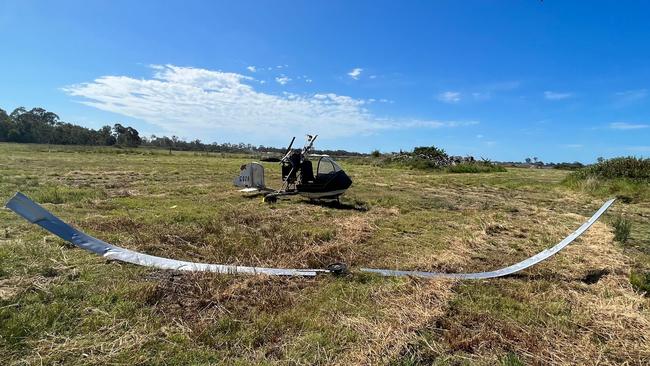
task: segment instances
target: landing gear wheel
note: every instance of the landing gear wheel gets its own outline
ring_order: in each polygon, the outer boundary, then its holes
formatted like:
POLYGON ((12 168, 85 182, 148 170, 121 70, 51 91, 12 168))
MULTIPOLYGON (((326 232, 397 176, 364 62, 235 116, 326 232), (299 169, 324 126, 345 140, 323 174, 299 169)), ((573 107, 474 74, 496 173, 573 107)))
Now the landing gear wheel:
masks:
POLYGON ((276 203, 278 198, 274 195, 268 195, 263 197, 263 202, 265 202, 271 204, 276 203))

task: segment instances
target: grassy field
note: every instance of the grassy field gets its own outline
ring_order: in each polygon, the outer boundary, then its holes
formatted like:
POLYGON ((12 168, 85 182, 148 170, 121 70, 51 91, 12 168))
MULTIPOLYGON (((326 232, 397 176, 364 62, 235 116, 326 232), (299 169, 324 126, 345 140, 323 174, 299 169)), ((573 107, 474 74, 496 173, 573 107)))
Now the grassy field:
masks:
MULTIPOLYGON (((6 210, 0 210, 0 365, 47 364, 265 364, 294 365, 367 364, 396 365, 647 364, 650 357, 650 299, 629 283, 650 271, 650 201, 621 199, 584 235, 556 257, 512 277, 480 281, 426 280, 410 278, 385 278, 353 272, 359 266, 446 271, 484 271, 512 264, 556 243, 586 220, 614 191, 584 190, 562 183, 567 173, 559 170, 510 169, 506 172, 481 174, 447 174, 340 162, 355 181, 339 209, 294 198, 271 205, 243 196, 232 187, 232 179, 249 158, 160 151, 48 147, 36 145, 0 144, 0 202, 5 202, 17 191, 22 191, 70 223, 105 241, 152 254, 194 261, 287 267, 320 267, 342 260, 354 270, 346 277, 278 278, 172 273, 108 261, 67 244, 6 210), (625 244, 614 240, 613 224, 622 218, 632 224, 625 244)), ((266 163, 268 185, 279 186, 278 164, 266 163)))

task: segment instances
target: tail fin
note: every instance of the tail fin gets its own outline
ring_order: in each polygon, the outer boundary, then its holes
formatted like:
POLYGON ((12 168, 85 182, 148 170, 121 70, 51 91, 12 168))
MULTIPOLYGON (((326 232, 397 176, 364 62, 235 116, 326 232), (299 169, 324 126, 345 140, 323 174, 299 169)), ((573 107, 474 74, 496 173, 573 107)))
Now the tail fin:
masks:
POLYGON ((265 189, 264 168, 261 164, 253 162, 253 163, 246 164, 241 166, 241 170, 239 176, 234 179, 234 185, 238 187, 247 188, 252 188, 265 189))

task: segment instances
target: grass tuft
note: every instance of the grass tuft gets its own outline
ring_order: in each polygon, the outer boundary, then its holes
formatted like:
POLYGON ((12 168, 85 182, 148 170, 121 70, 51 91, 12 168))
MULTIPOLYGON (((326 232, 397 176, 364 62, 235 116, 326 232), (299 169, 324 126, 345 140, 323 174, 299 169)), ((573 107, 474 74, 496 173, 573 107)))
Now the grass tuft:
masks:
POLYGON ((636 290, 645 294, 646 297, 650 297, 650 272, 645 272, 645 273, 633 271, 630 275, 630 282, 635 289, 636 290))
POLYGON ((501 361, 501 365, 504 366, 523 366, 525 365, 517 355, 513 353, 508 353, 501 361))
POLYGON ((614 230, 614 235, 615 233, 614 239, 620 243, 625 244, 628 240, 631 232, 632 222, 625 218, 620 216, 613 222, 614 230))

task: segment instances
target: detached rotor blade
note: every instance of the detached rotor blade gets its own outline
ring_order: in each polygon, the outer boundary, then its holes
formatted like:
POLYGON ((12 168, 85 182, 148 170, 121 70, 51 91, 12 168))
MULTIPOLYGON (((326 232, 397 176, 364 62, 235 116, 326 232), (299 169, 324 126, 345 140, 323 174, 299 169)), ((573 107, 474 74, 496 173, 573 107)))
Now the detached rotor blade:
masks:
POLYGON ((69 242, 78 247, 92 252, 109 259, 150 267, 169 270, 213 272, 223 274, 260 274, 276 276, 314 276, 318 273, 329 272, 323 269, 292 269, 257 267, 191 262, 171 259, 149 255, 110 244, 88 235, 64 222, 41 206, 31 200, 19 191, 5 206, 28 221, 41 227, 64 240, 69 242))
POLYGON ((539 263, 557 253, 573 241, 593 225, 599 218, 613 203, 616 199, 610 199, 604 203, 596 213, 587 221, 576 230, 556 245, 541 252, 527 259, 507 267, 487 272, 465 273, 451 273, 399 270, 361 268, 361 272, 370 272, 379 274, 385 276, 411 276, 429 278, 445 278, 468 279, 484 279, 500 277, 515 273, 539 263))

